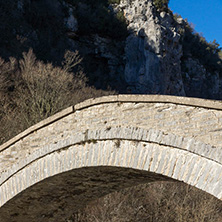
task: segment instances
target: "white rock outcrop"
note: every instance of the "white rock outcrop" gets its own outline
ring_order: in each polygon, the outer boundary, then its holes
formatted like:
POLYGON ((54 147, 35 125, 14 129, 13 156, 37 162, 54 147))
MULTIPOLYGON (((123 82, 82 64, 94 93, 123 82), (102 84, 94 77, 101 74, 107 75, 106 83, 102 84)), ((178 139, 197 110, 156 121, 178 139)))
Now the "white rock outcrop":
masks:
POLYGON ((128 85, 129 91, 135 93, 145 93, 164 94, 185 95, 181 73, 180 62, 182 54, 182 47, 179 41, 181 36, 177 31, 177 27, 175 27, 175 22, 170 14, 165 12, 158 13, 152 1, 144 1, 136 0, 132 1, 128 0, 122 0, 120 5, 118 6, 121 11, 122 9, 128 23, 128 30, 131 32, 126 41, 125 52, 126 63, 125 66, 125 79, 128 85))

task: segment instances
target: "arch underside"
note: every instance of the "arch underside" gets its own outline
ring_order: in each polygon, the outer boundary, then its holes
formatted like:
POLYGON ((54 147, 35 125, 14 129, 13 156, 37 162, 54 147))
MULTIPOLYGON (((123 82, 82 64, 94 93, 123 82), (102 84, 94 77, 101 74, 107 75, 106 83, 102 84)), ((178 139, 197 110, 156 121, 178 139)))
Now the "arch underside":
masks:
POLYGON ((2 222, 14 221, 18 222, 35 221, 61 221, 67 215, 84 206, 90 201, 94 200, 111 192, 120 190, 124 188, 154 181, 181 181, 196 187, 209 193, 221 199, 222 195, 221 186, 221 176, 222 169, 221 164, 208 158, 205 158, 197 153, 206 152, 200 148, 195 154, 196 146, 187 148, 175 147, 179 139, 171 136, 173 135, 165 135, 160 132, 154 131, 146 131, 138 128, 124 129, 117 128, 103 131, 88 131, 81 134, 79 141, 76 135, 69 142, 65 141, 59 143, 52 146, 50 150, 43 147, 42 150, 48 150, 48 153, 38 152, 39 156, 33 155, 33 161, 30 157, 26 165, 21 165, 19 170, 11 174, 0 186, 2 205, 0 209, 0 217, 2 222), (143 137, 143 133, 149 136, 150 139, 146 141, 143 137), (124 132, 129 136, 124 135, 120 132, 124 132), (157 143, 161 140, 161 144, 157 143))
POLYGON ((156 181, 173 181, 173 179, 151 172, 119 167, 109 167, 101 166, 99 167, 86 167, 69 171, 46 179, 30 187, 16 196, 5 204, 4 206, 0 208, 0 214, 1 222, 23 222, 38 221, 45 222, 52 221, 56 222, 59 221, 63 222, 65 218, 69 218, 73 213, 82 208, 90 202, 112 192, 120 190, 129 187, 138 185, 144 183, 148 183, 156 181))

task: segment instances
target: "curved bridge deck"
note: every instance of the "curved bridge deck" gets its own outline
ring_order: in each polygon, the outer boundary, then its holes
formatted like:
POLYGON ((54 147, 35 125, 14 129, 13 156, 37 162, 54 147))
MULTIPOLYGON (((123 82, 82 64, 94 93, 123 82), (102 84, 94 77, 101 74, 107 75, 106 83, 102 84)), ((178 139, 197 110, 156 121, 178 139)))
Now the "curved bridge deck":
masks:
POLYGON ((67 214, 72 210, 77 209, 85 204, 90 200, 94 199, 113 191, 137 184, 159 180, 175 180, 182 181, 205 191, 222 200, 222 103, 217 101, 169 96, 149 95, 119 95, 91 99, 64 110, 26 130, 0 147, 0 213, 1 221, 8 221, 11 216, 9 212, 13 212, 14 217, 24 222, 41 216, 41 211, 53 212, 54 221, 59 221, 63 214, 67 214), (32 209, 27 213, 30 203, 30 197, 33 205, 32 209), (25 210, 26 216, 19 212, 20 207, 25 210), (62 204, 66 206, 63 210, 59 210, 62 204))

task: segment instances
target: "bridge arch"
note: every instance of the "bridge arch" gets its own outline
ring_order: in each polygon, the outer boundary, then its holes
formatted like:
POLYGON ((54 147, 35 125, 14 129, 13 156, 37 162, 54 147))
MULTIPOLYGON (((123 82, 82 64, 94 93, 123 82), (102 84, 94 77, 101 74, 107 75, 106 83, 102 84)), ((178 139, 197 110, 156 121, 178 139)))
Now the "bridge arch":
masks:
MULTIPOLYGON (((176 180, 184 182, 207 192, 222 200, 222 173, 221 148, 213 140, 212 145, 188 133, 184 136, 174 131, 170 132, 163 129, 151 128, 148 122, 146 129, 143 124, 135 125, 133 120, 124 125, 125 119, 112 116, 118 124, 107 124, 107 119, 101 114, 102 127, 97 124, 93 127, 77 125, 75 130, 63 127, 60 123, 68 124, 68 119, 72 119, 74 123, 78 122, 78 115, 83 119, 85 112, 81 113, 82 109, 91 115, 93 110, 105 104, 106 108, 103 112, 109 111, 113 104, 118 109, 115 114, 122 110, 120 102, 121 97, 116 101, 116 97, 109 97, 109 103, 99 100, 94 102, 92 106, 81 104, 73 108, 66 110, 43 123, 32 128, 24 134, 1 147, 1 152, 8 161, 5 165, 6 169, 1 172, 0 183, 1 204, 0 212, 1 218, 7 217, 6 210, 15 208, 19 204, 25 208, 30 199, 41 208, 36 208, 29 212, 29 217, 37 217, 40 211, 45 209, 43 200, 50 199, 55 192, 53 204, 46 211, 52 211, 57 220, 64 214, 62 210, 55 213, 55 209, 60 209, 62 202, 66 207, 65 212, 69 210, 69 206, 77 209, 89 201, 113 191, 137 184, 159 180, 176 180), (57 140, 52 140, 55 136, 54 130, 58 121, 63 135, 57 140), (48 140, 43 136, 39 138, 40 135, 46 135, 46 130, 51 133, 50 138, 45 144, 39 140, 48 140), (61 201, 55 201, 58 197, 61 201), (51 124, 55 124, 54 129, 51 124), (36 149, 36 143, 39 144, 36 149)), ((170 105, 174 108, 173 97, 165 97, 166 102, 154 101, 136 102, 129 96, 125 110, 129 108, 132 102, 137 119, 144 118, 144 111, 141 105, 148 104, 147 108, 158 103, 157 108, 165 112, 172 112, 170 105)), ((208 112, 222 119, 220 107, 207 108, 200 111, 204 113, 208 112)), ((185 103, 186 107, 182 105, 185 113, 195 109, 194 105, 189 106, 185 103)), ((92 126, 95 119, 91 119, 92 126)))

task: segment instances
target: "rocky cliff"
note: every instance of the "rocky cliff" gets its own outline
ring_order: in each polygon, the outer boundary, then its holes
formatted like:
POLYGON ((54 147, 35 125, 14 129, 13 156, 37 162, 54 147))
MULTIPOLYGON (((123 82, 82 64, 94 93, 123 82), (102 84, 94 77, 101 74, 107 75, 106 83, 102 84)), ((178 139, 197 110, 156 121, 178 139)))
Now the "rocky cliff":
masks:
POLYGON ((182 47, 179 42, 180 36, 177 31, 178 28, 171 15, 165 12, 158 13, 157 10, 151 1, 143 1, 137 0, 133 1, 127 0, 123 0, 119 6, 119 8, 123 10, 127 21, 130 33, 126 40, 125 49, 125 55, 126 59, 125 68, 125 80, 133 93, 143 93, 168 94, 185 96, 185 93, 181 73, 180 61, 182 54, 182 47))
POLYGON ((53 1, 47 0, 18 0, 14 1, 10 0, 6 3, 1 0, 1 25, 0 56, 6 58, 10 56, 20 57, 22 52, 32 47, 39 59, 59 64, 66 49, 78 50, 83 58, 83 65, 89 79, 89 83, 103 89, 110 87, 122 93, 159 94, 164 94, 222 99, 221 73, 214 70, 210 72, 199 59, 191 55, 184 57, 183 40, 184 36, 185 22, 182 18, 175 18, 169 10, 159 11, 155 6, 152 0, 133 0, 110 1, 106 0, 96 1, 83 0, 79 1, 73 0, 57 0, 53 1))

